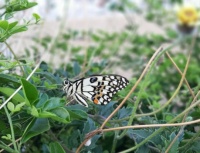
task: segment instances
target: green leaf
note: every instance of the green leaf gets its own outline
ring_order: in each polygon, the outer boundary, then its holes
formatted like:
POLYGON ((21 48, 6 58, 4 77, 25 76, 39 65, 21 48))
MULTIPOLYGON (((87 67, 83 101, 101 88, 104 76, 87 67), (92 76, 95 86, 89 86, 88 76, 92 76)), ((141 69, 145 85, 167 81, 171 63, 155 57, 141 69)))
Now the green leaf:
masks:
POLYGON ((23 25, 19 25, 21 26, 16 26, 9 31, 10 35, 12 35, 16 33, 22 32, 27 30, 29 29, 25 26, 23 25))
POLYGON ((11 141, 12 141, 11 136, 11 134, 7 134, 6 136, 3 136, 0 138, 5 139, 11 141))
POLYGON ((14 21, 16 22, 13 22, 9 24, 9 29, 8 27, 9 30, 16 26, 18 23, 18 21, 14 21))
POLYGON ((0 74, 0 78, 1 82, 0 80, 0 85, 3 84, 12 84, 12 82, 14 86, 20 86, 20 84, 16 78, 17 77, 15 77, 8 75, 4 74, 0 74))
POLYGON ((175 116, 173 114, 167 113, 166 114, 165 119, 167 122, 172 120, 175 116))
MULTIPOLYGON (((180 141, 179 143, 179 139, 176 139, 176 140, 171 147, 169 151, 169 153, 178 153, 178 149, 180 141)), ((174 132, 172 134, 171 132, 169 144, 173 141, 176 136, 174 132)))
POLYGON ((49 146, 50 148, 50 153, 65 153, 65 152, 61 145, 57 142, 52 142, 52 144, 51 142, 49 146))
POLYGON ((35 2, 28 2, 27 8, 30 8, 36 6, 38 4, 35 2))
POLYGON ((51 73, 47 72, 38 72, 38 74, 42 75, 47 79, 53 84, 57 84, 55 76, 51 73))
POLYGON ((131 115, 132 109, 133 108, 126 108, 125 107, 121 108, 118 112, 118 114, 117 114, 119 119, 124 118, 130 115, 131 115))
POLYGON ((14 104, 12 102, 8 102, 7 106, 10 111, 13 112, 14 112, 14 104))
POLYGON ((172 39, 177 38, 177 31, 170 29, 166 29, 166 33, 169 38, 172 39))
POLYGON ((81 110, 75 109, 67 109, 68 113, 69 112, 71 120, 73 119, 74 120, 78 120, 87 119, 88 116, 86 112, 81 110))
POLYGON ((92 34, 91 37, 95 42, 97 42, 101 40, 101 37, 100 36, 96 34, 92 34))
POLYGON ((32 115, 36 117, 39 117, 39 115, 38 111, 35 106, 32 106, 30 111, 32 112, 30 112, 31 114, 32 115))
POLYGON ((43 110, 50 110, 54 109, 58 107, 64 106, 65 105, 65 101, 61 99, 56 97, 53 97, 51 98, 47 101, 46 102, 43 108, 43 110))
POLYGON ((47 88, 48 90, 55 89, 57 88, 57 84, 50 84, 46 81, 44 82, 45 88, 47 88))
POLYGON ((153 108, 156 109, 160 108, 160 103, 156 101, 153 101, 153 108))
MULTIPOLYGON (((0 87, 0 92, 4 94, 9 97, 10 96, 14 93, 16 89, 14 89, 6 87, 0 87)), ((14 100, 18 102, 24 102, 25 101, 24 97, 23 97, 18 93, 17 93, 13 96, 12 100, 14 100)))
POLYGON ((5 13, 5 20, 8 20, 13 17, 13 12, 9 13, 5 13))
POLYGON ((62 109, 58 108, 56 109, 55 110, 51 112, 45 111, 39 113, 39 117, 44 118, 50 118, 57 121, 65 123, 69 123, 70 121, 69 114, 63 107, 62 109), (62 116, 57 114, 60 114, 58 113, 62 114, 62 116))
MULTIPOLYGON (((147 130, 149 129, 135 130, 131 130, 133 129, 129 130, 128 129, 127 136, 131 137, 129 138, 132 139, 136 141, 138 143, 139 143, 145 139, 155 131, 151 129, 147 130)), ((161 144, 162 140, 161 141, 160 135, 157 135, 150 140, 148 141, 154 144, 161 144)))
MULTIPOLYGON (((3 60, 1 62, 0 60, 0 64, 1 68, 0 66, 1 69, 0 70, 3 71, 9 69, 11 69, 18 65, 19 64, 15 61, 8 60, 10 61, 6 60, 7 61, 3 60)), ((6 75, 5 73, 4 75, 6 75)))
POLYGON ((0 20, 0 28, 1 28, 6 31, 8 29, 9 25, 8 21, 4 20, 0 20))
POLYGON ((79 66, 78 62, 74 62, 73 71, 75 76, 77 76, 81 71, 80 64, 79 66))
POLYGON ((15 110, 15 112, 20 111, 22 107, 27 103, 23 102, 21 103, 16 105, 15 110))
POLYGON ((40 16, 38 14, 34 13, 32 14, 36 21, 36 23, 40 21, 40 16))
MULTIPOLYGON (((187 150, 182 151, 182 152, 187 153, 198 153, 200 151, 200 147, 199 142, 198 140, 194 141, 193 141, 192 145, 187 146, 187 150)), ((186 147, 185 148, 186 145, 182 148, 185 149, 186 147)), ((181 151, 180 150, 180 152, 181 152, 181 151)))
POLYGON ((44 112, 40 112, 39 115, 40 118, 50 118, 54 119, 57 118, 58 120, 57 116, 53 113, 46 111, 42 111, 44 112))
POLYGON ((43 107, 48 100, 49 102, 48 98, 49 99, 48 95, 46 93, 42 93, 41 95, 40 93, 39 100, 39 101, 36 105, 37 108, 43 108, 43 107))
POLYGON ((12 102, 8 102, 7 106, 9 110, 13 113, 19 111, 20 111, 22 106, 25 105, 25 102, 18 104, 15 106, 12 102))
POLYGON ((26 2, 24 3, 14 2, 6 8, 6 13, 17 11, 25 10, 30 8, 38 4, 35 2, 26 2))
POLYGON ((28 105, 32 105, 38 98, 38 92, 35 86, 31 84, 31 83, 24 79, 21 79, 21 81, 23 89, 24 96, 25 96, 27 100, 26 101, 28 105))
MULTIPOLYGON (((83 130, 81 136, 81 140, 84 140, 85 136, 86 133, 87 135, 87 133, 92 131, 92 130, 96 129, 95 123, 92 119, 88 118, 89 119, 85 122, 83 130)), ((96 144, 96 143, 100 137, 99 135, 95 135, 91 140, 91 143, 88 147, 87 145, 87 149, 91 150, 91 149, 95 148, 96 144)))
POLYGON ((109 103, 103 107, 100 107, 99 110, 99 114, 105 117, 107 117, 112 113, 114 109, 114 104, 116 103, 113 102, 111 102, 109 103))
POLYGON ((40 118, 36 119, 33 119, 30 124, 29 124, 22 137, 22 143, 24 143, 30 139, 31 138, 37 135, 41 134, 50 129, 50 127, 48 119, 40 118))
POLYGON ((68 112, 65 108, 61 107, 57 107, 59 108, 56 108, 50 111, 55 114, 59 117, 63 119, 67 122, 71 121, 70 120, 70 117, 68 112))
POLYGON ((84 133, 82 134, 85 134, 89 132, 90 132, 96 128, 95 125, 95 123, 92 119, 88 118, 88 120, 84 123, 84 127, 82 132, 84 133))

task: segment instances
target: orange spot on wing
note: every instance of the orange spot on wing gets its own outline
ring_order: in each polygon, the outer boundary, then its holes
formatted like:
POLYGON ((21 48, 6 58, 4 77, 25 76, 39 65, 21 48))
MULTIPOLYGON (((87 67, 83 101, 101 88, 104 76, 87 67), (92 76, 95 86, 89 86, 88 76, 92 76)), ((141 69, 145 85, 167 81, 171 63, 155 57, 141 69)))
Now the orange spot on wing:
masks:
POLYGON ((95 98, 93 101, 95 104, 98 104, 98 99, 95 98))

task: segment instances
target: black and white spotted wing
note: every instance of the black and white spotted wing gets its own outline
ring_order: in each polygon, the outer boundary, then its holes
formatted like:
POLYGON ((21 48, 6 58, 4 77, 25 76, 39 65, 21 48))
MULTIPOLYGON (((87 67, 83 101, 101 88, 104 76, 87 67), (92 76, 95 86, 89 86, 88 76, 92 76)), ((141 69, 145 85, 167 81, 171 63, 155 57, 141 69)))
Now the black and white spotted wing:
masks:
POLYGON ((86 107, 88 107, 88 105, 85 99, 87 99, 95 103, 96 104, 104 105, 111 101, 111 99, 116 92, 126 87, 129 82, 126 78, 119 75, 95 75, 89 77, 80 79, 73 82, 66 80, 64 81, 64 85, 63 89, 67 94, 67 96, 73 96, 74 99, 80 104, 86 107))

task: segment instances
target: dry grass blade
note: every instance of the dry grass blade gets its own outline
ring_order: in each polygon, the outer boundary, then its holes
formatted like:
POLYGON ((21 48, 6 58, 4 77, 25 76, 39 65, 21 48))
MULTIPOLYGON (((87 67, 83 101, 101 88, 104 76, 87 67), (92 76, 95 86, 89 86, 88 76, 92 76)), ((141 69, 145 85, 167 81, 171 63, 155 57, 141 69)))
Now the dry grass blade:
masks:
MULTIPOLYGON (((124 104, 128 98, 129 98, 136 88, 141 81, 143 77, 144 77, 150 66, 154 60, 160 52, 161 51, 164 49, 161 47, 160 48, 156 50, 156 51, 151 58, 145 68, 140 76, 140 77, 130 91, 120 104, 108 117, 103 123, 101 126, 99 130, 102 130, 106 124, 112 117, 124 104)), ((91 135, 91 137, 89 137, 82 142, 76 151, 76 153, 79 153, 84 144, 93 136, 95 135, 91 135)), ((96 132, 95 133, 96 135, 96 132)))

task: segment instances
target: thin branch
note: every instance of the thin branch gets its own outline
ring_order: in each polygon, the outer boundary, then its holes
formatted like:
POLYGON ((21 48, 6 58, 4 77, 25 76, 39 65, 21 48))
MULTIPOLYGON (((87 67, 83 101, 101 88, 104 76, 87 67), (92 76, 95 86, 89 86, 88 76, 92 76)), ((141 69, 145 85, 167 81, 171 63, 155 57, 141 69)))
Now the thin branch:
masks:
MULTIPOLYGON (((163 51, 163 49, 161 47, 158 49, 157 50, 153 55, 149 61, 145 68, 140 76, 140 77, 130 91, 120 104, 108 117, 104 122, 100 128, 100 130, 101 128, 102 130, 105 125, 117 111, 121 108, 128 98, 129 98, 136 88, 141 81, 142 79, 148 71, 148 70, 150 67, 152 63, 162 50, 163 52, 169 49, 170 48, 172 48, 176 43, 175 44, 169 47, 163 51)), ((77 150, 76 153, 80 152, 80 150, 83 146, 88 140, 89 139, 85 139, 80 145, 77 150)), ((95 135, 94 132, 93 134, 95 135)))
MULTIPOLYGON (((22 86, 22 85, 17 89, 16 90, 2 105, 0 105, 0 109, 1 109, 14 97, 16 93, 17 93, 21 90, 22 86)), ((36 67, 34 69, 27 78, 26 80, 29 80, 31 77, 33 75, 40 65, 41 61, 36 65, 36 67)))
POLYGON ((9 152, 12 153, 19 153, 9 147, 5 146, 1 144, 0 143, 0 148, 3 148, 1 151, 3 150, 4 152, 4 150, 9 152))
MULTIPOLYGON (((81 145, 83 146, 85 143, 95 135, 103 132, 108 132, 118 130, 133 129, 148 128, 163 127, 167 127, 182 126, 190 125, 198 123, 200 123, 200 119, 196 120, 187 122, 179 123, 175 123, 169 124, 171 123, 165 124, 156 124, 140 125, 126 126, 114 128, 104 129, 98 129, 93 131, 86 136, 86 138, 81 145)), ((80 145, 76 152, 77 153, 79 153, 81 148, 80 145)), ((197 104, 196 104, 197 106, 200 102, 200 99, 197 104)))
MULTIPOLYGON (((147 137, 146 139, 139 143, 135 146, 126 150, 125 150, 121 153, 125 153, 131 151, 132 151, 138 148, 147 142, 156 135, 160 133, 160 132, 164 130, 164 127, 162 127, 147 137)), ((180 81, 179 85, 174 94, 177 94, 175 93, 179 91, 178 90, 182 84, 184 80, 190 61, 191 57, 191 50, 190 50, 186 65, 185 66, 183 74, 180 81)), ((181 113, 170 121, 169 123, 172 123, 176 121, 181 117, 185 115, 186 112, 191 111, 189 110, 198 105, 200 101, 198 101, 198 102, 192 105, 188 108, 186 109, 181 113)))
POLYGON ((25 73, 22 66, 21 65, 21 64, 18 58, 9 44, 5 41, 6 42, 4 42, 9 49, 12 53, 14 57, 14 58, 17 62, 18 63, 24 77, 25 73))
POLYGON ((10 115, 6 107, 4 107, 4 109, 5 111, 9 122, 11 134, 11 137, 14 148, 15 151, 18 152, 17 146, 15 138, 15 133, 14 132, 12 120, 10 115))
POLYGON ((147 128, 163 127, 168 127, 183 126, 191 125, 193 124, 200 123, 200 119, 197 119, 197 120, 186 122, 179 123, 167 124, 153 124, 143 125, 139 125, 127 126, 114 128, 104 129, 100 130, 100 129, 97 131, 102 132, 108 132, 117 130, 132 129, 147 128))
MULTIPOLYGON (((176 136, 173 140, 168 147, 165 152, 168 153, 172 146, 176 141, 180 135, 181 135, 184 130, 185 126, 182 126, 180 130, 176 136)), ((190 92, 194 99, 193 100, 191 104, 190 103, 190 107, 197 99, 200 92, 198 92, 195 98, 194 94, 189 85, 186 78, 184 78, 184 80, 190 92)), ((192 51, 194 47, 196 41, 196 37, 197 36, 193 37, 191 47, 189 54, 191 55, 192 53, 192 51)), ((182 73, 176 64, 173 60, 174 59, 171 59, 170 55, 167 54, 169 53, 166 53, 167 55, 175 66, 181 75, 183 75, 182 73)), ((182 120, 182 122, 184 122, 188 114, 188 111, 184 116, 182 120)))
POLYGON ((151 59, 149 61, 147 65, 142 73, 140 77, 130 91, 120 104, 108 117, 104 122, 100 128, 100 129, 104 129, 103 128, 105 125, 117 111, 121 108, 128 98, 129 98, 136 88, 141 81, 142 79, 145 75, 149 68, 149 67, 155 58, 159 53, 162 49, 163 50, 161 46, 153 55, 151 59))
MULTIPOLYGON (((166 54, 170 60, 174 65, 177 70, 181 75, 182 77, 183 74, 174 61, 171 57, 169 53, 167 51, 166 54)), ((195 97, 194 93, 191 88, 186 78, 184 80, 189 90, 191 95, 192 95, 193 99, 195 97)))
MULTIPOLYGON (((0 150, 0 153, 2 153, 4 150, 9 151, 4 148, 6 148, 14 144, 12 143, 8 144, 7 146, 0 150)), ((16 142, 20 141, 21 139, 21 137, 17 139, 16 142)))
MULTIPOLYGON (((123 105, 126 101, 131 95, 141 81, 142 79, 145 75, 149 68, 149 67, 155 58, 159 53, 162 49, 162 47, 160 47, 153 55, 151 59, 149 61, 147 65, 143 71, 140 77, 130 91, 127 95, 119 105, 107 118, 103 123, 100 128, 100 130, 102 130, 106 124, 112 117, 123 105)), ((84 144, 89 140, 87 139, 85 139, 80 145, 76 151, 76 153, 79 153, 81 148, 82 148, 84 144)), ((91 133, 95 135, 96 130, 95 129, 94 133, 91 133)), ((98 131, 97 132, 98 134, 98 131)))

